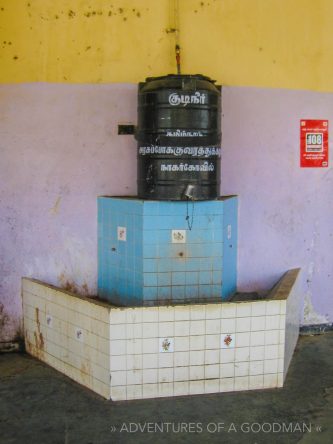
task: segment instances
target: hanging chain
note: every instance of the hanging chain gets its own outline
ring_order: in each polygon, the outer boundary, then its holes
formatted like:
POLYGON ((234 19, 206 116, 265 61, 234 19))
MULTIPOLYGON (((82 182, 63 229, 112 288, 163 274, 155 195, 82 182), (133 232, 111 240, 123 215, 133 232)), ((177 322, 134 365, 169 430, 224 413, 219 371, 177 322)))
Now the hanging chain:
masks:
POLYGON ((189 214, 189 199, 187 199, 186 206, 186 218, 189 230, 191 231, 193 226, 194 214, 194 202, 192 199, 192 206, 191 217, 189 214))

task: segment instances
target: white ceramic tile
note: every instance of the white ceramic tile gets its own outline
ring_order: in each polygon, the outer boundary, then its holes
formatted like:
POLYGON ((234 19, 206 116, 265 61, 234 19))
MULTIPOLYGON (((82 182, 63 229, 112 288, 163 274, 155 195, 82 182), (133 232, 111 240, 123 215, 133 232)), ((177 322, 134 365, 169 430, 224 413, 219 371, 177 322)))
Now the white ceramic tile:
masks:
POLYGON ((192 381, 191 379, 189 386, 189 394, 193 395, 196 394, 203 394, 204 392, 204 381, 202 380, 198 380, 192 381))
POLYGON ((110 311, 110 324, 126 324, 127 320, 127 316, 126 309, 113 309, 113 307, 110 311))
POLYGON ((253 346, 265 345, 265 332, 263 331, 252 331, 250 337, 250 345, 253 346))
POLYGON ((141 370, 135 369, 137 370, 129 370, 125 373, 127 373, 126 377, 127 379, 127 386, 134 385, 142 384, 142 379, 143 371, 141 370))
POLYGON ((215 364, 219 363, 220 359, 220 350, 205 350, 205 356, 204 360, 205 364, 215 364))
POLYGON ((127 355, 126 358, 126 366, 127 370, 133 370, 142 369, 142 355, 127 355))
POLYGON ((173 383, 160 383, 159 386, 159 397, 166 397, 173 396, 174 393, 173 388, 173 383))
POLYGON ((112 371, 111 374, 111 387, 118 386, 126 386, 126 371, 112 371))
POLYGON ((285 330, 286 326, 286 316, 284 315, 280 315, 280 323, 279 328, 285 330))
POLYGON ((261 375, 264 373, 264 361, 262 360, 260 361, 250 361, 249 366, 249 374, 250 376, 261 375))
POLYGON ((265 323, 265 329, 268 330, 275 330, 279 329, 280 323, 280 315, 273 315, 271 316, 266 316, 265 323))
POLYGON ((189 379, 192 380, 203 380, 204 378, 204 365, 191 365, 189 368, 189 379))
POLYGON ((237 304, 236 309, 236 317, 249 317, 251 316, 252 304, 251 302, 241 302, 237 304))
POLYGON ((205 305, 194 305, 190 306, 190 319, 193 320, 204 320, 206 317, 206 309, 205 305))
POLYGON ((160 353, 159 356, 159 368, 168 367, 173 367, 174 365, 174 357, 173 353, 160 353))
POLYGON ((222 303, 221 308, 221 317, 222 319, 229 318, 235 318, 236 316, 236 303, 222 303))
POLYGON ((256 301, 252 302, 252 316, 265 316, 266 312, 266 301, 256 301))
POLYGON ((248 376, 249 374, 249 362, 236 362, 235 365, 235 377, 244 376, 248 376))
POLYGON ((239 362, 248 361, 250 360, 250 347, 244 347, 240 348, 236 348, 235 351, 235 362, 239 362))
POLYGON ((272 301, 267 301, 266 304, 266 315, 276 315, 280 314, 280 302, 279 300, 276 300, 272 301))
POLYGON ((157 321, 156 323, 152 322, 147 322, 149 323, 143 323, 142 326, 142 338, 148 338, 159 337, 159 332, 158 325, 157 321))
POLYGON ((122 339, 126 339, 126 325, 122 324, 116 324, 110 326, 110 338, 111 340, 122 339))
POLYGON ((160 337, 164 336, 165 337, 174 335, 174 322, 160 322, 159 325, 159 335, 160 337))
POLYGON ((279 343, 284 345, 285 339, 285 330, 279 330, 279 343))
POLYGON ((125 340, 111 340, 110 343, 110 352, 111 356, 122 355, 126 354, 126 349, 127 341, 125 340))
POLYGON ((251 361, 255 361, 264 360, 265 356, 265 346, 252 346, 250 349, 250 359, 251 361))
MULTIPOLYGON (((126 370, 127 365, 126 360, 126 355, 123 355, 119 356, 115 356, 111 357, 110 362, 111 363, 110 365, 111 371, 115 371, 126 370)), ((122 385, 121 383, 120 385, 122 385)))
POLYGON ((238 347, 248 347, 250 344, 250 336, 251 336, 250 332, 246 332, 244 333, 237 333, 237 335, 235 335, 235 346, 238 347))
POLYGON ((273 388, 277 387, 277 374, 265 374, 264 377, 264 388, 273 388))
POLYGON ((220 390, 220 380, 218 379, 208 379, 210 380, 205 380, 204 389, 205 387, 205 393, 218 393, 220 390))
POLYGON ((144 323, 148 323, 152 322, 153 323, 157 323, 158 321, 158 314, 159 316, 158 308, 160 307, 143 307, 142 314, 142 322, 144 323))
POLYGON ((190 336, 190 350, 204 350, 205 348, 205 337, 204 335, 200 336, 190 336))
POLYGON ((251 320, 251 331, 261 331, 265 330, 266 321, 266 317, 264 316, 259 316, 257 317, 252 317, 251 320))
POLYGON ((154 384, 152 383, 150 384, 144 384, 142 388, 143 392, 143 398, 154 398, 158 397, 158 384, 154 384))
POLYGON ((248 390, 249 386, 249 377, 247 376, 242 376, 238 377, 235 377, 235 381, 234 386, 235 391, 239 391, 248 390))
POLYGON ((221 349, 220 356, 220 362, 223 363, 227 363, 234 362, 235 358, 235 349, 221 349))
POLYGON ((245 317, 243 318, 237 318, 236 321, 236 332, 250 332, 251 328, 251 317, 245 317))
POLYGON ((268 359, 277 359, 278 357, 278 353, 279 349, 278 345, 266 345, 265 348, 265 360, 268 359))
POLYGON ((134 308, 130 307, 129 307, 125 309, 126 315, 126 322, 131 324, 132 323, 142 323, 142 318, 143 310, 145 309, 137 307, 134 308))
POLYGON ((142 399, 142 385, 128 385, 127 388, 127 400, 134 399, 142 399))
POLYGON ((182 381, 180 382, 174 382, 174 396, 181 396, 188 395, 189 393, 189 381, 182 381))
POLYGON ((220 344, 222 349, 231 349, 235 347, 236 339, 236 335, 233 333, 222 333, 220 339, 220 344))
POLYGON ((158 369, 144 369, 142 373, 142 376, 143 384, 157 384, 158 382, 158 369))
POLYGON ((186 243, 186 230, 176 229, 172 230, 171 231, 171 242, 174 243, 178 244, 181 243, 186 243))
POLYGON ((264 361, 264 372, 265 374, 272 373, 277 373, 278 369, 278 359, 270 359, 264 361))
POLYGON ((204 335, 205 333, 205 320, 192 320, 194 321, 190 321, 190 335, 204 335))
POLYGON ((190 365, 203 365, 205 361, 205 351, 203 350, 199 351, 191 351, 190 354, 190 365))
POLYGON ((279 344, 278 347, 278 358, 284 358, 285 356, 285 344, 279 344))
POLYGON ((111 387, 111 398, 113 401, 126 400, 126 386, 117 386, 115 387, 111 387))
POLYGON ((206 307, 206 319, 220 319, 221 317, 221 304, 207 304, 206 307))
MULTIPOLYGON (((142 325, 144 324, 140 323, 136 324, 132 323, 133 324, 126 324, 126 335, 127 339, 135 339, 142 338, 142 325)), ((112 340, 112 335, 111 338, 112 340)))
POLYGON ((175 317, 175 307, 164 306, 160 306, 158 309, 159 322, 163 322, 174 321, 175 317))
POLYGON ((234 391, 234 378, 224 378, 220 380, 220 391, 223 392, 227 392, 234 391))
POLYGON ((226 319, 222 319, 221 322, 221 332, 234 333, 235 333, 236 329, 236 319, 234 318, 228 318, 226 319))
POLYGON ((210 379, 219 378, 220 376, 220 364, 215 364, 211 365, 205 365, 204 370, 206 380, 207 378, 210 379))
POLYGON ((168 354, 174 352, 174 338, 170 337, 160 337, 159 340, 159 352, 163 354, 168 353, 168 354))
POLYGON ((160 368, 158 371, 158 377, 159 383, 172 382, 173 380, 173 368, 160 368))
POLYGON ((220 334, 217 334, 213 335, 206 335, 205 338, 205 349, 219 349, 221 346, 221 338, 220 334))
POLYGON ((278 373, 277 378, 277 387, 283 387, 284 383, 284 377, 283 373, 278 373))
POLYGON ((189 378, 189 367, 187 366, 185 367, 175 367, 174 370, 174 381, 187 381, 189 378))
POLYGON ((278 361, 278 373, 283 373, 284 369, 284 360, 283 358, 279 358, 278 361))
POLYGON ((268 330, 270 331, 265 331, 265 345, 272 345, 279 344, 280 334, 279 330, 268 330))
POLYGON ((175 321, 185 321, 190 319, 190 306, 188 305, 180 305, 174 307, 175 311, 175 321))
POLYGON ((220 319, 208 319, 210 320, 206 320, 206 334, 218 334, 220 333, 220 329, 221 323, 220 319))
POLYGON ((190 338, 187 336, 183 336, 185 337, 175 337, 174 340, 174 351, 176 352, 183 351, 187 351, 189 350, 190 338))
POLYGON ((286 315, 286 311, 287 301, 283 300, 281 301, 280 302, 280 314, 285 315, 286 315))
POLYGON ((190 361, 189 360, 189 352, 185 352, 187 351, 183 352, 174 352, 174 365, 177 366, 188 366, 190 361))
POLYGON ((257 389, 263 389, 264 387, 264 377, 261 373, 260 375, 256 375, 252 376, 249 377, 249 388, 250 390, 257 389))
POLYGON ((177 321, 175 322, 175 326, 174 335, 177 336, 188 336, 190 332, 190 322, 188 321, 177 321))
POLYGON ((159 349, 159 338, 145 338, 143 339, 142 340, 142 349, 143 353, 158 353, 159 349))
POLYGON ((143 354, 142 359, 143 359, 142 363, 143 369, 154 368, 158 368, 158 360, 159 354, 143 354))
POLYGON ((223 378, 232 378, 234 377, 235 369, 235 365, 233 362, 231 363, 220 364, 220 377, 223 378))

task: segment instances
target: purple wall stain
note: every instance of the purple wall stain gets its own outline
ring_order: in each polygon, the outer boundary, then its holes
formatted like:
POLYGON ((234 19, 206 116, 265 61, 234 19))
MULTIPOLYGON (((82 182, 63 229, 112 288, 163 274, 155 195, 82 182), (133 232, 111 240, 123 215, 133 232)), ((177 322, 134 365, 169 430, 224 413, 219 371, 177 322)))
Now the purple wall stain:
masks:
MULTIPOLYGON (((118 124, 136 123, 136 85, 118 84, 104 85, 20 84, 0 86, 1 211, 0 216, 0 234, 2 241, 0 256, 0 301, 3 305, 2 313, 6 320, 0 333, 0 341, 15 337, 21 318, 20 277, 29 276, 85 294, 96 294, 97 266, 97 195, 136 195, 136 143, 133 136, 117 135, 118 124)), ((238 194, 240 206, 239 223, 238 285, 241 291, 266 290, 288 269, 301 266, 304 294, 314 307, 308 304, 307 320, 333 319, 333 222, 333 169, 300 169, 299 164, 299 121, 303 118, 333 119, 333 94, 301 91, 224 87, 223 92, 223 107, 222 194, 238 194)))

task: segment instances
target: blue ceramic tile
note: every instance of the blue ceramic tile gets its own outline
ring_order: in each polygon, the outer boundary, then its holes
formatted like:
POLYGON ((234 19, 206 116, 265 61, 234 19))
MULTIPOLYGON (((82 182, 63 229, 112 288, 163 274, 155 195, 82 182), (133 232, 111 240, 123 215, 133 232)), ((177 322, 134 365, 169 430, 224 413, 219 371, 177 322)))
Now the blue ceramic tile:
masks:
POLYGON ((183 272, 172 272, 172 285, 185 285, 185 273, 183 272))
POLYGON ((163 273, 158 273, 157 276, 158 282, 158 286, 170 286, 171 284, 171 272, 167 272, 163 273))
POLYGON ((199 294, 199 286, 197 285, 189 285, 185 287, 185 297, 188 298, 193 299, 198 298, 199 294))
POLYGON ((160 286, 159 288, 158 286, 158 300, 170 300, 172 299, 172 295, 171 286, 163 286, 165 287, 160 286))
POLYGON ((143 274, 144 286, 152 286, 156 287, 157 285, 157 273, 145 273, 143 274))
POLYGON ((222 271, 213 271, 213 284, 220 285, 221 285, 222 281, 222 271))
POLYGON ((158 259, 158 272, 168 272, 172 271, 173 267, 173 260, 169 258, 162 258, 158 259))
POLYGON ((208 271, 200 271, 199 276, 199 281, 200 285, 207 284, 212 284, 212 272, 208 271))
POLYGON ((144 245, 143 248, 143 257, 146 258, 156 258, 157 256, 157 249, 155 245, 144 245))
POLYGON ((144 287, 143 294, 144 299, 147 300, 152 300, 157 301, 158 297, 158 288, 156 287, 144 287))
POLYGON ((183 300, 185 296, 185 287, 184 285, 180 285, 178 286, 172 286, 172 298, 178 300, 176 299, 180 300, 179 299, 183 300))
POLYGON ((156 273, 158 270, 158 264, 157 259, 144 259, 143 264, 143 272, 147 272, 156 273))
POLYGON ((193 271, 195 272, 186 272, 185 276, 186 286, 190 285, 198 285, 199 283, 199 272, 197 271, 193 271))
POLYGON ((145 245, 154 244, 154 245, 158 244, 159 232, 159 230, 155 230, 151 229, 153 230, 144 230, 143 233, 143 242, 145 245))

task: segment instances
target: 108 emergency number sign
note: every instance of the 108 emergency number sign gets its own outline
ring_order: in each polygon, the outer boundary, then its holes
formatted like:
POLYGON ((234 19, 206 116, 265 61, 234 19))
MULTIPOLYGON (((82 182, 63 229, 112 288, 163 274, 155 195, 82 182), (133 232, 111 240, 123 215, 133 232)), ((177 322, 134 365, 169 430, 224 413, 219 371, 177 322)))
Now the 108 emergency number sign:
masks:
POLYGON ((328 167, 328 120, 300 120, 300 167, 328 167))

